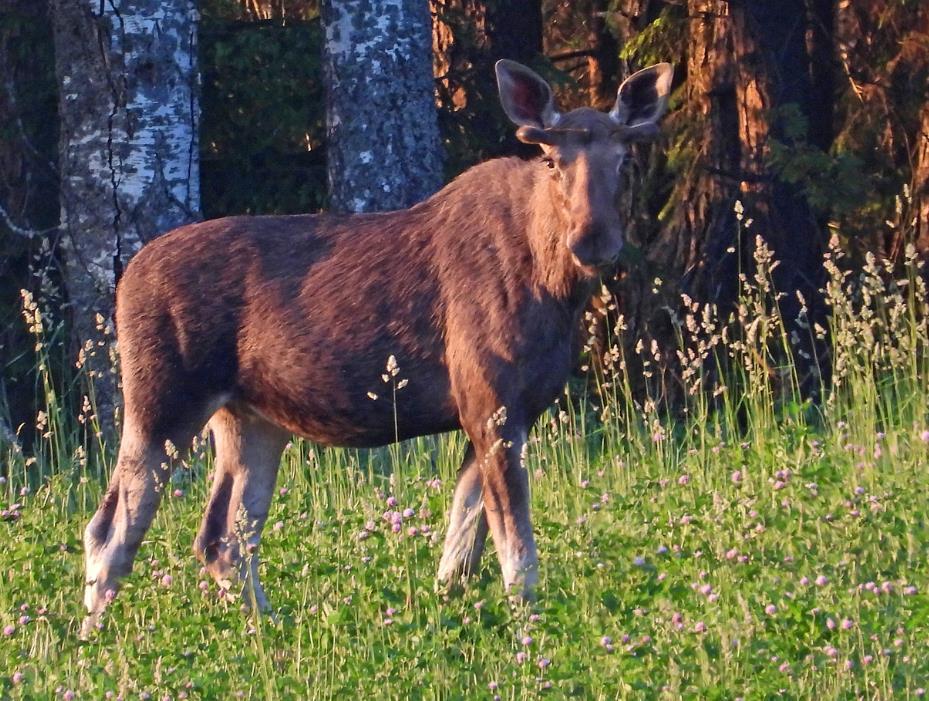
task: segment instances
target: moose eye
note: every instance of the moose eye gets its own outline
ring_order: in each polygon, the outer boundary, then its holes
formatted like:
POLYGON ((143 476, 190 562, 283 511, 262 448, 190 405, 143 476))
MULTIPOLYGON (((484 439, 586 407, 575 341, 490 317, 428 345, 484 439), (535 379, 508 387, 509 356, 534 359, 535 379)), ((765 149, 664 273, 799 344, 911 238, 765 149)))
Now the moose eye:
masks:
POLYGON ((542 160, 548 169, 553 170, 554 170, 556 166, 555 165, 554 159, 546 157, 542 159, 542 160))

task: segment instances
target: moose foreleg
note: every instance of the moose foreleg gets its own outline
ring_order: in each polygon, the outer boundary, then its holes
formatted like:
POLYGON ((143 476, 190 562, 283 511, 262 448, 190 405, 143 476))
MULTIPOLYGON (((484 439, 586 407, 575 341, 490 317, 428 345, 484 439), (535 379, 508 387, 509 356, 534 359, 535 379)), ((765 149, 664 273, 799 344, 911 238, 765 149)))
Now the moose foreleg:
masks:
POLYGON ((506 426, 496 431, 489 421, 481 430, 478 438, 472 436, 483 479, 483 500, 486 516, 503 574, 504 585, 507 591, 524 599, 533 599, 538 576, 537 552, 530 518, 528 477, 523 458, 527 432, 516 426, 506 426))

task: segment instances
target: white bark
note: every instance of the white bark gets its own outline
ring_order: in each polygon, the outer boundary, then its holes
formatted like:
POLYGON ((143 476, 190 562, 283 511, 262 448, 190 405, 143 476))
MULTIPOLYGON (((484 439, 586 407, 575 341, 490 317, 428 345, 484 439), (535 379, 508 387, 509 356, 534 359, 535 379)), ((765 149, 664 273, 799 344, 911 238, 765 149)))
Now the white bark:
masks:
POLYGON ((435 105, 431 53, 431 23, 426 0, 323 0, 322 12, 326 35, 324 54, 327 88, 327 157, 331 208, 343 211, 380 211, 407 207, 433 193, 442 183, 441 150, 435 105))
MULTIPOLYGON (((127 262, 149 239, 199 216, 198 126, 196 39, 197 13, 194 0, 52 0, 59 88, 61 204, 66 287, 72 308, 74 339, 80 344, 98 336, 97 317, 111 318, 116 281, 127 262)), ((113 392, 100 386, 104 394, 113 392)))

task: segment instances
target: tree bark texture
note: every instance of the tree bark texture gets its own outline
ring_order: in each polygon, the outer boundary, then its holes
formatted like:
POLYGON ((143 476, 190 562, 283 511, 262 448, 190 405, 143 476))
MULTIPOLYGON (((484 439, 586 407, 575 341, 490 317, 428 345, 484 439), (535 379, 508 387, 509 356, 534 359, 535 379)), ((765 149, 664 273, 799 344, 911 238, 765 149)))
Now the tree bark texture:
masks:
POLYGON ((428 0, 433 16, 433 56, 441 132, 446 138, 446 176, 454 175, 478 162, 505 155, 534 155, 538 148, 518 141, 511 123, 500 106, 494 66, 498 59, 507 58, 541 69, 543 41, 542 6, 540 0, 428 0))
POLYGON ((818 299, 823 280, 822 258, 825 248, 824 228, 819 225, 799 185, 785 181, 769 167, 771 142, 790 143, 789 116, 784 107, 795 107, 808 123, 819 98, 814 94, 806 38, 808 17, 805 0, 785 0, 775 3, 758 0, 745 0, 744 3, 731 3, 737 50, 740 85, 744 92, 744 115, 742 119, 743 171, 759 174, 759 181, 740 183, 747 214, 756 218, 756 231, 768 242, 781 265, 774 273, 775 288, 787 294, 780 306, 790 326, 801 312, 798 292, 815 312, 819 311, 818 299))
POLYGON ((115 286, 126 263, 149 239, 199 216, 198 124, 196 28, 198 16, 194 0, 53 0, 52 11, 59 95, 61 203, 66 286, 73 319, 73 337, 82 347, 91 342, 86 360, 95 379, 100 417, 107 422, 115 392, 112 380, 108 381, 108 344, 102 340, 99 327, 108 323, 112 315, 115 286))
MULTIPOLYGON (((853 144, 862 161, 863 177, 868 179, 868 199, 865 205, 840 222, 844 231, 860 241, 864 250, 879 252, 897 261, 901 260, 906 243, 914 237, 912 216, 891 230, 883 223, 897 218, 897 199, 906 183, 915 197, 928 187, 929 165, 920 160, 921 134, 925 134, 925 109, 929 79, 929 5, 924 2, 903 3, 896 0, 838 0, 835 16, 834 42, 840 65, 841 84, 845 87, 837 104, 839 132, 836 141, 853 144)), ((919 225, 919 204, 916 200, 915 239, 924 252, 929 244, 926 232, 927 224, 919 225)))
POLYGON ((442 162, 432 77, 430 20, 426 0, 323 0, 322 11, 325 36, 324 66, 327 89, 327 166, 331 210, 349 212, 383 211, 408 207, 435 192, 442 184, 442 162))
POLYGON ((58 177, 56 159, 58 136, 56 115, 57 103, 54 75, 54 55, 47 0, 7 0, 0 4, 0 443, 19 441, 21 445, 31 445, 35 430, 37 372, 36 341, 23 322, 23 301, 20 290, 30 290, 43 301, 43 311, 57 310, 58 288, 55 261, 59 217, 58 206, 58 177))
MULTIPOLYGON (((809 117, 815 105, 807 43, 809 20, 804 0, 770 3, 759 0, 689 0, 687 10, 686 81, 679 111, 670 116, 669 132, 675 135, 676 182, 662 202, 659 226, 629 218, 629 239, 646 257, 642 263, 626 265, 618 284, 618 297, 632 338, 639 334, 655 337, 660 344, 674 347, 675 339, 666 309, 678 307, 681 292, 700 303, 715 305, 723 319, 734 307, 739 293, 739 272, 752 273, 755 236, 761 235, 780 263, 774 273, 774 285, 785 295, 779 305, 789 331, 797 330, 796 360, 810 381, 804 386, 812 391, 817 384, 815 371, 806 358, 823 351, 812 347, 808 331, 794 324, 802 312, 819 321, 824 235, 799 187, 780 179, 769 159, 774 141, 787 142, 791 137, 786 123, 791 111, 809 117), (663 278, 662 295, 648 294, 654 276, 663 278), (745 210, 741 222, 733 210, 739 201, 745 210)), ((637 198, 637 184, 632 182, 628 202, 637 198)))
POLYGON ((687 171, 681 174, 672 200, 679 208, 671 226, 665 227, 651 255, 686 279, 691 293, 699 289, 704 300, 716 302, 734 298, 738 260, 726 251, 736 243, 736 221, 732 211, 739 192, 742 153, 741 135, 751 131, 745 122, 746 111, 740 107, 736 60, 733 51, 728 3, 722 0, 695 0, 691 2, 689 22, 685 108, 692 122, 691 142, 696 150, 687 171))
POLYGON ((433 70, 445 99, 456 110, 461 110, 468 105, 468 93, 463 80, 467 73, 475 70, 475 62, 488 63, 487 8, 483 0, 429 0, 432 17, 432 42, 433 70))
POLYGON ((600 109, 610 109, 615 101, 619 82, 619 44, 607 25, 606 18, 611 4, 610 0, 593 0, 590 4, 590 16, 587 40, 592 52, 588 59, 588 75, 591 106, 600 109))
POLYGON ((814 104, 806 42, 806 9, 803 0, 768 3, 757 1, 691 0, 685 112, 693 125, 692 143, 695 150, 688 170, 682 173, 671 201, 676 210, 651 251, 655 257, 684 275, 686 288, 692 297, 727 307, 736 299, 738 266, 750 267, 750 253, 744 245, 760 233, 782 263, 776 282, 789 296, 799 289, 809 300, 818 291, 823 237, 813 215, 798 188, 780 180, 768 164, 772 140, 787 140, 783 108, 791 104, 808 117, 814 104), (755 220, 749 232, 741 231, 733 211, 736 200, 742 201, 747 218, 755 220))
MULTIPOLYGON (((692 0, 687 13, 687 45, 684 51, 686 76, 680 110, 668 116, 668 131, 679 132, 679 168, 670 192, 652 194, 656 202, 644 202, 639 179, 648 182, 648 172, 655 165, 640 152, 635 155, 634 165, 621 205, 627 220, 627 238, 645 256, 641 262, 625 265, 614 287, 632 339, 641 334, 673 343, 674 331, 670 328, 665 307, 678 305, 682 290, 698 300, 713 303, 735 299, 739 258, 727 251, 738 241, 733 205, 739 196, 739 173, 742 163, 740 115, 736 60, 732 44, 729 3, 724 0, 692 0), (663 296, 648 294, 656 275, 665 281, 663 296), (636 213, 661 210, 660 224, 636 213)), ((630 18, 622 33, 637 31, 630 18)))
POLYGON ((492 0, 488 5, 486 30, 494 64, 499 58, 506 58, 528 64, 536 59, 542 51, 542 36, 543 32, 541 4, 538 0, 492 0))
MULTIPOLYGON (((57 125, 54 116, 54 83, 51 79, 52 39, 48 24, 49 9, 47 0, 7 0, 6 6, 0 9, 0 208, 0 238, 7 232, 25 240, 51 234, 58 221, 57 209, 48 205, 57 198, 57 169, 53 147, 57 140, 57 125)), ((20 270, 6 270, 11 261, 4 258, 0 260, 0 276, 18 275, 20 270)), ((9 252, 5 241, 0 241, 0 253, 6 256, 9 252)), ((18 299, 19 288, 14 291, 18 299)))
POLYGON ((433 57, 435 74, 451 92, 456 107, 461 108, 467 104, 467 92, 462 83, 474 82, 467 73, 478 72, 477 83, 482 76, 488 81, 495 81, 493 67, 497 60, 505 58, 528 64, 536 62, 543 49, 543 28, 541 2, 536 0, 429 0, 433 21, 433 57))

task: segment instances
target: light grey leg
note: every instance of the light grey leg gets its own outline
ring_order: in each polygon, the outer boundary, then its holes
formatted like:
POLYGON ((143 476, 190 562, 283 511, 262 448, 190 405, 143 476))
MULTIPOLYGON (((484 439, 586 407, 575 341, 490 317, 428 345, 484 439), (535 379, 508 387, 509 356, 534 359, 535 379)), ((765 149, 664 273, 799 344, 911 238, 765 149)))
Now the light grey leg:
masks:
POLYGON ((479 464, 475 457, 473 445, 469 444, 464 461, 459 471, 450 514, 450 521, 438 574, 439 581, 449 582, 462 577, 466 577, 476 572, 483 552, 488 530, 488 524, 483 505, 483 481, 479 464))
POLYGON ((235 411, 225 408, 215 414, 209 424, 216 446, 216 469, 210 497, 194 547, 195 553, 219 585, 228 589, 240 582, 243 588, 243 603, 252 606, 252 591, 259 609, 267 611, 270 607, 258 577, 258 547, 273 495, 282 450, 290 436, 283 430, 245 411, 235 411), (241 553, 243 543, 248 553, 241 553))

